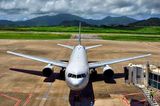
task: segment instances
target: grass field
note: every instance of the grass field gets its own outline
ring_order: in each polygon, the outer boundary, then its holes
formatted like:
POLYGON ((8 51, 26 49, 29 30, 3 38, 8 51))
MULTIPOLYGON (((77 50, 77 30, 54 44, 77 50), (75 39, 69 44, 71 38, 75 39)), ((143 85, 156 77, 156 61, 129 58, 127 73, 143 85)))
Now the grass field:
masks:
MULTIPOLYGON (((101 38, 105 40, 110 40, 129 41, 144 41, 155 42, 159 42, 160 40, 160 27, 126 27, 122 26, 124 27, 82 27, 82 33, 87 35, 87 33, 99 35, 100 37, 101 38)), ((24 27, 6 28, 0 28, 0 39, 31 39, 35 40, 36 39, 42 39, 46 40, 51 39, 49 40, 60 39, 68 39, 72 37, 70 36, 78 33, 78 27, 69 27, 61 26, 57 26, 55 27, 24 27), (52 32, 62 32, 61 34, 51 33, 52 32)))
POLYGON ((6 33, 0 33, 0 39, 33 39, 33 40, 37 39, 42 40, 42 39, 47 40, 62 39, 68 39, 72 36, 71 35, 67 34, 51 34, 47 33, 49 34, 45 33, 44 34, 42 33, 24 33, 10 32, 9 33, 5 32, 6 33))
MULTIPOLYGON (((48 40, 65 39, 70 39, 72 35, 75 35, 73 34, 68 34, 63 33, 59 34, 47 32, 43 33, 41 32, 37 33, 33 32, 24 32, 8 31, 0 31, 0 39, 21 39, 38 40, 48 40)), ((113 33, 109 33, 107 34, 97 34, 97 36, 98 36, 104 40, 109 40, 126 41, 139 41, 156 42, 160 42, 160 35, 156 35, 152 34, 151 35, 145 34, 121 34, 113 33)), ((92 35, 87 35, 86 33, 86 36, 90 36, 92 35)))
POLYGON ((147 35, 149 36, 145 35, 141 35, 133 34, 127 35, 123 34, 119 34, 117 35, 101 35, 101 38, 104 40, 110 40, 125 41, 141 41, 156 42, 160 42, 160 36, 156 35, 158 36, 154 35, 156 36, 152 35, 151 36, 147 35))
MULTIPOLYGON (((160 27, 127 27, 121 26, 123 27, 118 26, 120 27, 82 27, 82 30, 80 30, 84 33, 122 33, 137 34, 160 34, 160 27)), ((56 26, 52 27, 24 27, 8 28, 0 28, 0 30, 4 30, 19 31, 36 31, 51 32, 78 32, 78 27, 74 26, 73 27, 59 26, 56 26)))

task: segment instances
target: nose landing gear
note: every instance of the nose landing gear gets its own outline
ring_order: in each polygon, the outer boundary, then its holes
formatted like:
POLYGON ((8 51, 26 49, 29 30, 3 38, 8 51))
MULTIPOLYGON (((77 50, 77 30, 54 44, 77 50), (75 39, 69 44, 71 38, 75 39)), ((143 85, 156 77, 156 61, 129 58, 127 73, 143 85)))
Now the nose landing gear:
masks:
POLYGON ((80 100, 80 96, 79 95, 75 95, 74 97, 74 101, 77 102, 81 101, 80 100))

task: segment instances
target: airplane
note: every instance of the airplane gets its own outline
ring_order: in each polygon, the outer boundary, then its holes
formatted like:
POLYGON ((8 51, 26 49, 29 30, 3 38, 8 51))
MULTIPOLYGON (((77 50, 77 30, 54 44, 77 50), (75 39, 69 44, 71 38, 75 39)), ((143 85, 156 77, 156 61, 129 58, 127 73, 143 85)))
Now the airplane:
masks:
POLYGON ((25 58, 35 60, 41 62, 49 64, 43 68, 45 69, 42 70, 43 76, 48 77, 53 73, 55 65, 56 66, 62 68, 61 72, 60 70, 60 75, 63 76, 64 76, 65 81, 69 88, 74 91, 79 91, 84 89, 87 85, 90 77, 92 73, 92 75, 96 75, 97 73, 96 68, 100 67, 104 67, 103 70, 103 76, 109 79, 112 79, 114 75, 114 71, 112 69, 109 65, 113 64, 127 61, 137 59, 146 57, 151 55, 152 54, 148 54, 137 56, 125 58, 114 59, 102 61, 99 61, 89 62, 87 56, 87 51, 90 49, 102 46, 102 45, 84 46, 81 43, 81 23, 79 26, 79 32, 78 45, 74 46, 66 45, 62 44, 58 44, 58 45, 72 50, 72 52, 69 61, 58 60, 54 60, 40 57, 23 54, 10 51, 7 51, 7 53, 25 58))

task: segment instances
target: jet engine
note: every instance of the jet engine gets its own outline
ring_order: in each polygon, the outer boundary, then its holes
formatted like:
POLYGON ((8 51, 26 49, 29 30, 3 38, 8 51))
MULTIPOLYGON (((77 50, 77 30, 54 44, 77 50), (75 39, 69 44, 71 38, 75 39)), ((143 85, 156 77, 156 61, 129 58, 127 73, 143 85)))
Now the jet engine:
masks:
POLYGON ((52 74, 54 70, 53 69, 54 66, 51 64, 47 64, 49 65, 45 66, 43 70, 42 69, 43 76, 48 77, 52 74))
POLYGON ((106 65, 103 70, 104 81, 105 80, 109 80, 113 79, 114 75, 114 73, 112 69, 109 65, 106 65))

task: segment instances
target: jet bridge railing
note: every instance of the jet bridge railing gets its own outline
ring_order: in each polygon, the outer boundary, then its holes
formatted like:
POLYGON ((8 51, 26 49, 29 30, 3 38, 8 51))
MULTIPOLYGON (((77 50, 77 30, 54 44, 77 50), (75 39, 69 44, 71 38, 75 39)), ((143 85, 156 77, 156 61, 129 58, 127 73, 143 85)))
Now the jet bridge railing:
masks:
POLYGON ((156 101, 155 99, 150 97, 150 92, 152 92, 143 85, 136 84, 135 86, 136 86, 141 89, 148 102, 151 106, 159 106, 159 105, 156 101))

